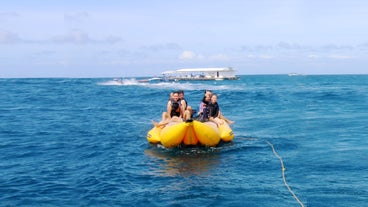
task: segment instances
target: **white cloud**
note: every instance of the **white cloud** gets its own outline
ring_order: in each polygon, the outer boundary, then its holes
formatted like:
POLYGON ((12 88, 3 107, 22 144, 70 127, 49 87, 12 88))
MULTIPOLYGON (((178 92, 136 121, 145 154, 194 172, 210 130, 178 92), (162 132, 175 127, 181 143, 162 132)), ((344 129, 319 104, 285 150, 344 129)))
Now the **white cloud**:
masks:
POLYGON ((66 67, 70 65, 71 64, 70 60, 60 60, 56 62, 56 64, 62 66, 66 67))
POLYGON ((104 39, 102 40, 98 40, 90 38, 88 33, 83 32, 78 30, 74 30, 70 32, 62 35, 58 35, 53 37, 52 40, 55 43, 66 44, 64 43, 77 44, 82 44, 101 43, 105 43, 114 44, 118 42, 122 41, 122 38, 118 36, 110 35, 104 39))
POLYGON ((72 13, 64 14, 64 20, 70 22, 82 22, 87 19, 88 19, 89 15, 87 12, 75 12, 77 13, 72 13))
POLYGON ((246 57, 249 59, 271 59, 275 58, 274 56, 263 54, 258 54, 260 55, 254 54, 248 54, 246 57))
POLYGON ((72 32, 63 35, 59 35, 52 38, 52 40, 56 43, 72 43, 83 44, 93 42, 89 37, 88 34, 80 31, 70 31, 72 32))
POLYGON ((11 32, 5 31, 1 31, 0 29, 0 43, 6 44, 17 43, 22 41, 17 34, 11 32))
POLYGON ((113 44, 123 41, 123 39, 121 37, 113 35, 109 35, 105 40, 105 42, 112 44, 113 44))
POLYGON ((224 54, 215 54, 217 55, 213 55, 209 57, 210 60, 217 61, 227 61, 231 59, 226 55, 224 54))
POLYGON ((315 59, 319 58, 319 56, 314 54, 309 54, 307 57, 311 59, 315 59))
POLYGON ((276 46, 276 48, 284 49, 289 50, 296 50, 304 48, 300 45, 295 43, 282 42, 279 42, 276 46))
POLYGON ((329 58, 342 60, 353 59, 354 57, 353 56, 345 55, 332 55, 328 56, 329 58))
POLYGON ((354 46, 344 45, 328 44, 329 45, 324 45, 320 48, 323 50, 327 51, 348 50, 353 50, 354 48, 354 46))
POLYGON ((330 59, 343 60, 354 59, 355 57, 356 56, 344 55, 340 55, 334 54, 328 55, 324 54, 320 55, 314 54, 309 54, 307 57, 311 59, 319 59, 323 58, 327 59, 326 58, 330 59))
POLYGON ((16 12, 0 12, 0 19, 3 20, 15 18, 19 17, 19 14, 16 12))
POLYGON ((205 56, 201 54, 198 54, 196 57, 198 58, 196 59, 203 60, 205 59, 205 56))
POLYGON ((180 50, 182 49, 179 44, 173 43, 166 43, 164 44, 157 44, 149 46, 142 47, 144 48, 142 49, 147 49, 151 51, 156 51, 154 52, 165 50, 180 50))
POLYGON ((359 44, 358 47, 360 49, 364 50, 368 49, 368 43, 361 43, 363 44, 359 44))
POLYGON ((242 51, 251 52, 257 52, 272 51, 274 47, 273 45, 257 45, 255 46, 249 45, 245 46, 241 46, 240 50, 242 51))
POLYGON ((273 59, 274 57, 270 55, 259 55, 258 58, 263 59, 273 59))
POLYGON ((196 58, 196 54, 194 52, 190 51, 184 51, 180 54, 179 59, 185 60, 189 60, 194 59, 196 58))
MULTIPOLYGON (((75 30, 68 33, 51 37, 51 42, 53 43, 66 44, 66 43, 73 44, 87 44, 96 43, 103 44, 105 43, 110 44, 114 44, 123 41, 121 37, 113 35, 110 35, 103 39, 98 40, 90 38, 88 34, 84 32, 77 30, 75 30)), ((20 43, 29 44, 46 44, 50 43, 50 40, 46 40, 44 39, 40 40, 30 39, 26 39, 20 38, 18 34, 8 31, 0 30, 0 44, 16 44, 20 43)))

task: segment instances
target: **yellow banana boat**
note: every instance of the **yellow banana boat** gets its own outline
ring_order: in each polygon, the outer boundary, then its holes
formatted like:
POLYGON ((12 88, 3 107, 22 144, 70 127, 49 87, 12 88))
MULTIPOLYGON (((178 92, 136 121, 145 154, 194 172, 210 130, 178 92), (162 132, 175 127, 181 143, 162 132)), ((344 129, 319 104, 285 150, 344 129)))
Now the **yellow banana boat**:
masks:
POLYGON ((212 122, 204 122, 204 123, 194 120, 189 120, 185 122, 172 122, 168 124, 163 128, 159 127, 153 127, 147 134, 147 139, 149 143, 155 144, 160 143, 164 146, 168 148, 176 147, 181 144, 188 145, 195 145, 200 144, 204 146, 216 146, 221 141, 228 142, 233 140, 234 136, 233 132, 229 125, 225 121, 225 123, 218 126, 212 122))

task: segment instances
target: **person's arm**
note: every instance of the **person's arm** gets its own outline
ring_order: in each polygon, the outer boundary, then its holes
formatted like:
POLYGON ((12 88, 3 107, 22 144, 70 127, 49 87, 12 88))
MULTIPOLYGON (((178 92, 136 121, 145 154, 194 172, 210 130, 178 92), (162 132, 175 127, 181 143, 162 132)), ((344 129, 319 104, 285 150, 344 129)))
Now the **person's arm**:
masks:
POLYGON ((204 105, 204 104, 202 101, 199 106, 199 108, 198 115, 202 113, 203 113, 204 105))
POLYGON ((218 104, 217 105, 217 110, 216 117, 220 118, 220 108, 218 104))
POLYGON ((170 118, 171 118, 171 109, 172 111, 171 101, 168 101, 167 108, 167 113, 170 118))
POLYGON ((184 100, 179 101, 181 102, 181 117, 184 117, 184 113, 186 108, 186 104, 184 100))

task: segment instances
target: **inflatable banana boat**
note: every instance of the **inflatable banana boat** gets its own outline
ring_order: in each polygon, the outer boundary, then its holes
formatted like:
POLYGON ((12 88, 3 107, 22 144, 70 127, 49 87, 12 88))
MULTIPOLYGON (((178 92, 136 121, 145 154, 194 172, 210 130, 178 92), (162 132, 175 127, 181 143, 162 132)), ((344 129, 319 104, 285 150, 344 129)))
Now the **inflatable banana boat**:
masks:
POLYGON ((225 123, 218 126, 212 122, 202 122, 194 120, 189 120, 185 122, 174 122, 168 123, 164 128, 158 127, 153 127, 147 134, 147 139, 149 143, 155 144, 160 143, 167 148, 171 148, 176 147, 182 144, 190 146, 197 145, 199 144, 205 146, 216 146, 221 141, 228 142, 233 140, 234 136, 233 132, 229 125, 225 121, 225 123))

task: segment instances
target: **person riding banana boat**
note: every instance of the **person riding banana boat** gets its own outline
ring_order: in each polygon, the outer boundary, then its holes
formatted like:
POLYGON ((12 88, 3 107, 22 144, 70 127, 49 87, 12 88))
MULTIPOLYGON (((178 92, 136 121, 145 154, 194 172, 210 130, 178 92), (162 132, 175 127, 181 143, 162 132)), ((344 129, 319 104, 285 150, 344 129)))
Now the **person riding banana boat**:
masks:
POLYGON ((228 142, 233 140, 234 136, 233 132, 229 125, 233 123, 233 121, 229 120, 222 115, 217 102, 217 94, 206 94, 204 99, 202 101, 203 103, 199 112, 201 114, 196 119, 192 119, 193 116, 191 106, 183 107, 184 103, 186 106, 188 102, 179 99, 179 92, 173 92, 167 104, 167 111, 162 113, 162 120, 159 122, 152 121, 154 126, 147 134, 147 141, 154 144, 160 143, 164 146, 169 148, 172 147, 176 147, 182 144, 185 145, 196 145, 200 144, 204 146, 216 146, 221 141, 228 142))

